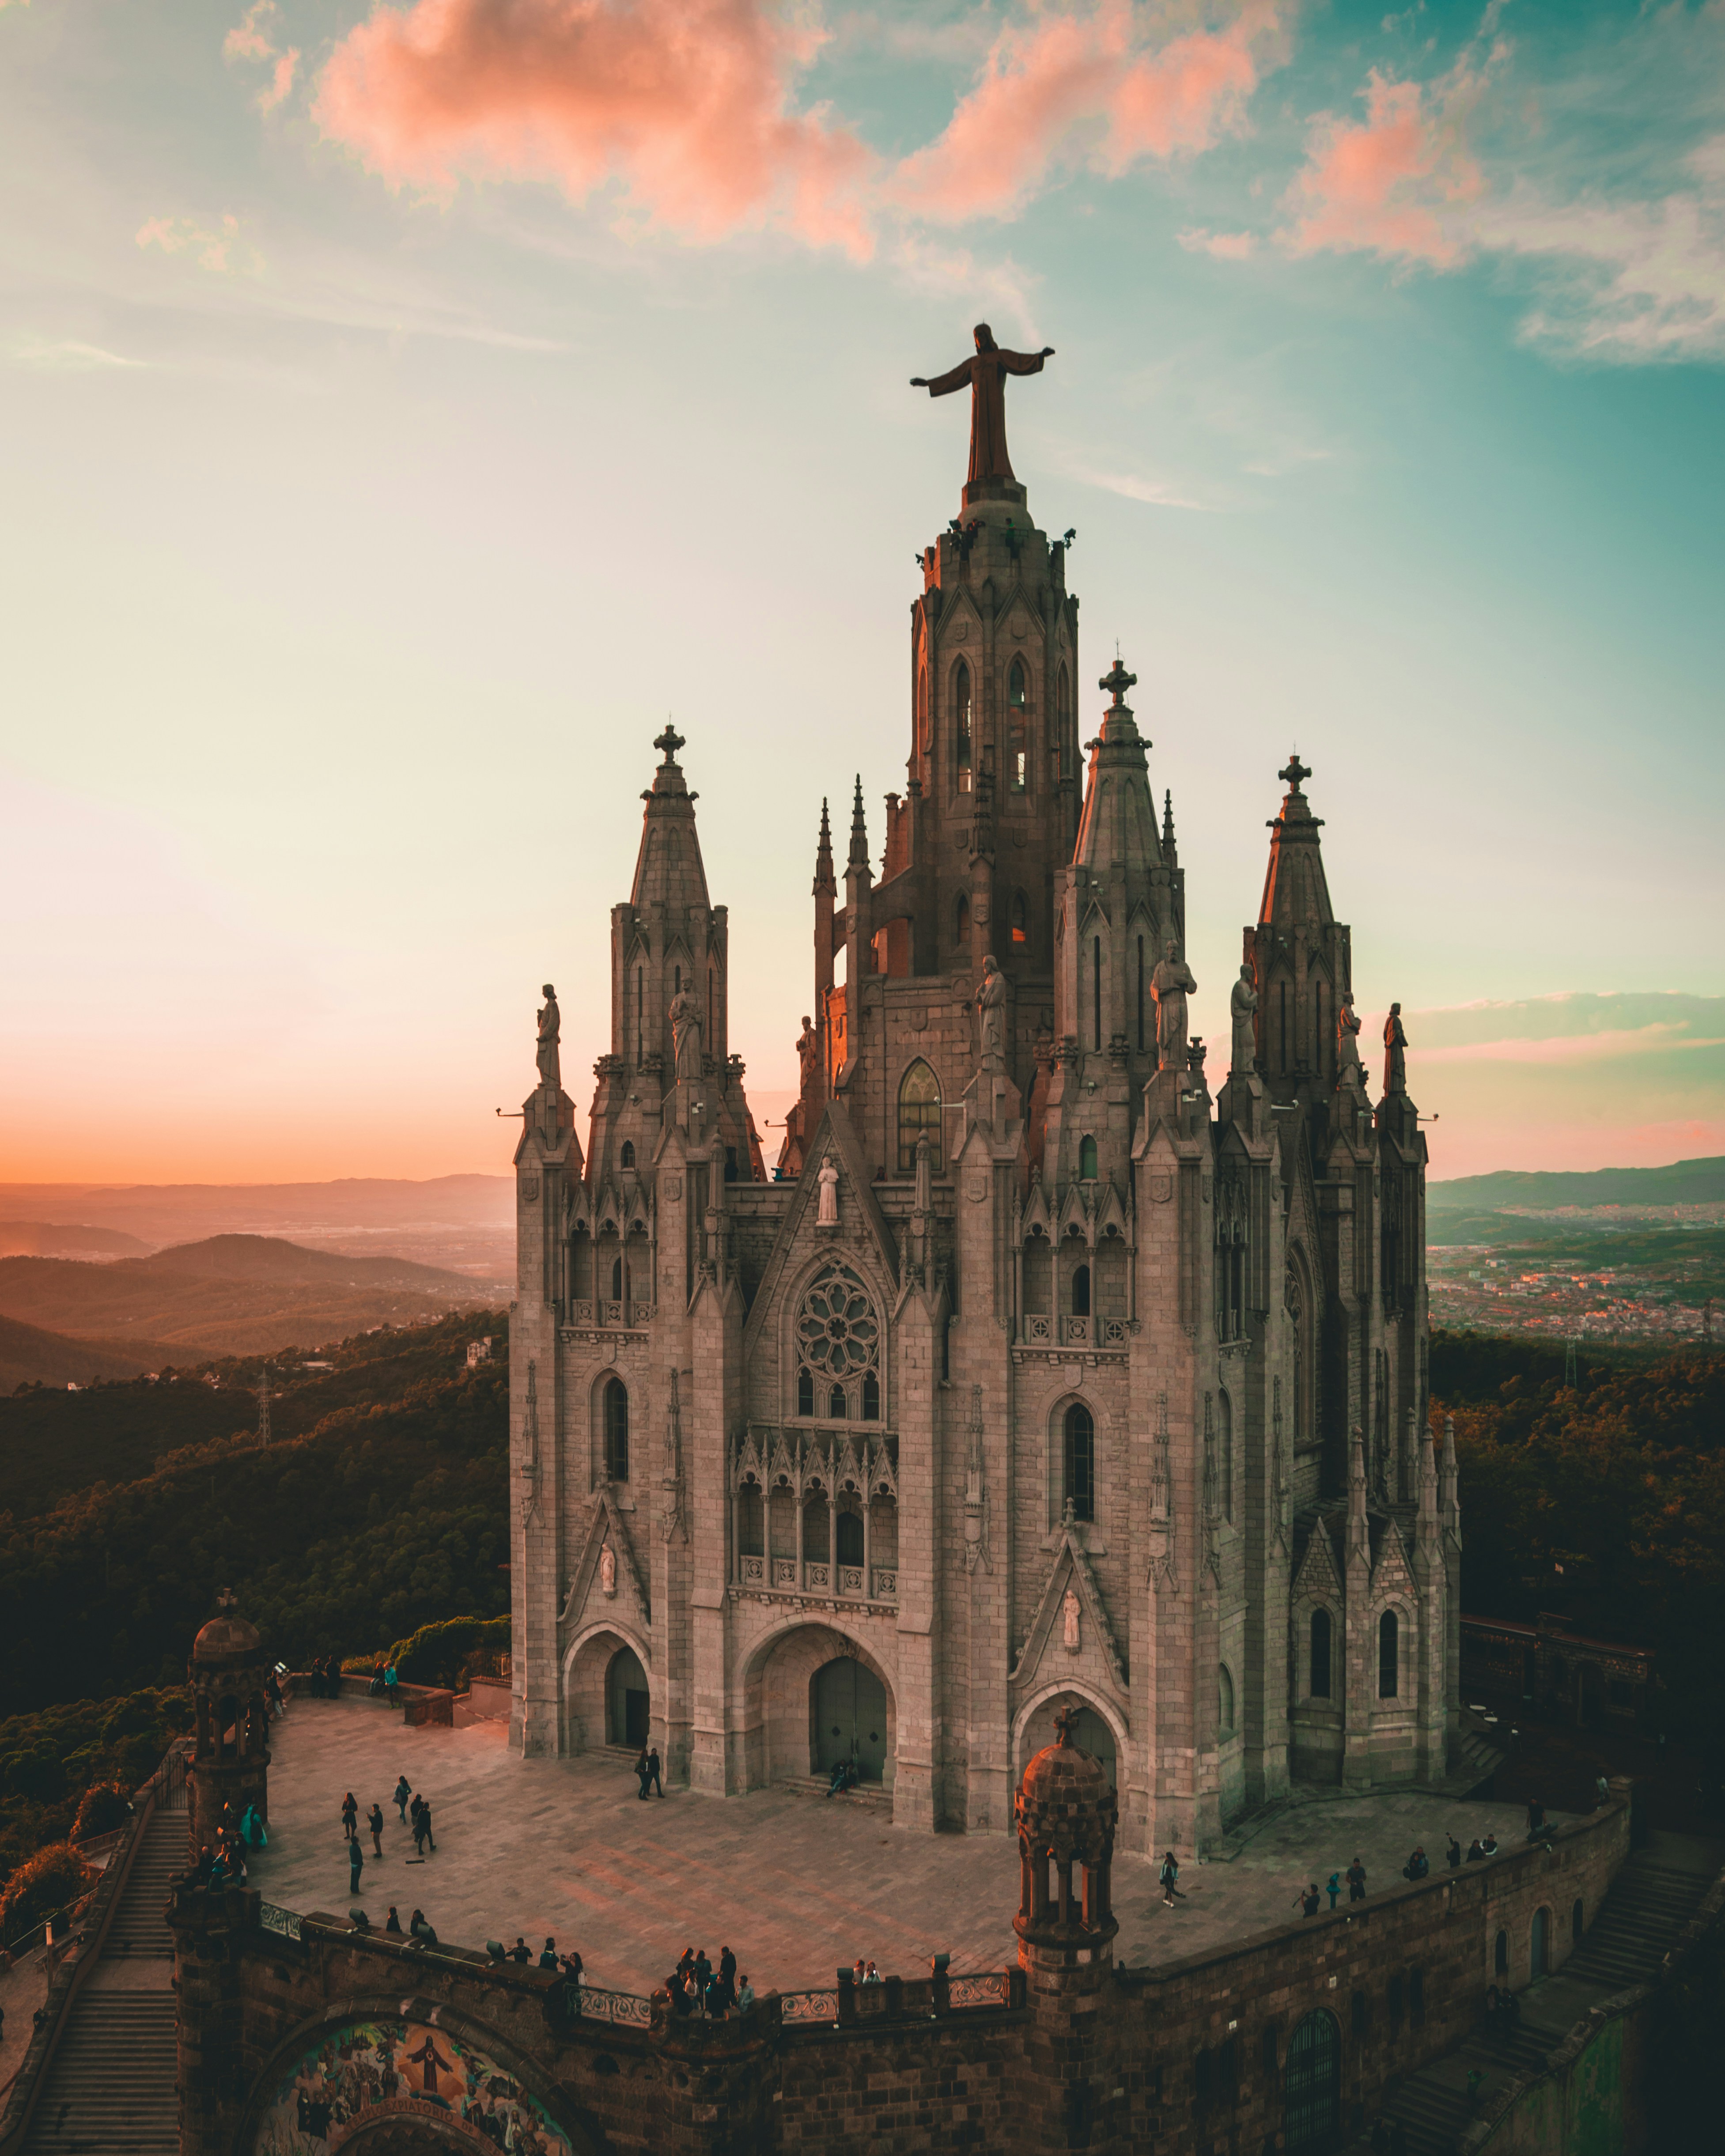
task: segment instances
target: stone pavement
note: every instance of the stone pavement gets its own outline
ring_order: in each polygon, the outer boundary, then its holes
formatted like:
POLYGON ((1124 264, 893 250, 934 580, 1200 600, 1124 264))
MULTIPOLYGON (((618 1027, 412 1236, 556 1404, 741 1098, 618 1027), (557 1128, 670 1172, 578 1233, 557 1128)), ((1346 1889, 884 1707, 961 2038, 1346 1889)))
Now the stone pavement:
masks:
MULTIPOLYGON (((480 1948, 488 1938, 579 1948, 590 1983, 643 1993, 660 1984, 685 1945, 732 1948, 759 1990, 830 1985, 837 1966, 869 1956, 886 1973, 922 1974, 933 1952, 950 1952, 955 1974, 1016 1961, 1017 1844, 1005 1836, 911 1835, 870 1811, 775 1789, 722 1800, 678 1790, 642 1804, 627 1759, 607 1752, 566 1761, 516 1759, 500 1720, 454 1729, 407 1728, 377 1703, 300 1700, 271 1727, 270 1845, 252 1864, 251 1882, 267 1900, 302 1913, 352 1907, 339 1810, 344 1791, 385 1809, 384 1861, 367 1861, 358 1900, 377 1924, 394 1902, 404 1922, 421 1907, 444 1942, 480 1948), (437 1852, 419 1864, 388 1795, 400 1772, 432 1801, 437 1852)), ((1295 1801, 1241 1837, 1233 1861, 1182 1867, 1186 1899, 1168 1911, 1147 1857, 1116 1856, 1117 1962, 1137 1966, 1202 1952, 1298 1917, 1296 1892, 1362 1856, 1373 1889, 1394 1886, 1416 1840, 1441 1871, 1444 1830, 1451 1825, 1463 1845, 1490 1825, 1507 1849, 1520 1845, 1521 1808, 1409 1794, 1358 1799, 1320 1794, 1295 1801)))

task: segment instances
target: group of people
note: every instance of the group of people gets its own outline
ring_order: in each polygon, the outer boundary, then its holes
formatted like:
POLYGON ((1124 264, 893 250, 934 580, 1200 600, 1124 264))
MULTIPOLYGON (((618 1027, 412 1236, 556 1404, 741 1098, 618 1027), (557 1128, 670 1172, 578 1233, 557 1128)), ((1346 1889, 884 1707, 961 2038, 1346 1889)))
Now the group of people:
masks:
MULTIPOLYGON (((1367 1890, 1367 1872, 1361 1858, 1357 1853, 1346 1871, 1332 1871, 1322 1891, 1316 1881, 1310 1881, 1297 1892, 1294 1902, 1306 1918, 1320 1912, 1324 1894, 1327 1893, 1329 1910, 1336 1910, 1345 1884, 1350 1903, 1365 1899, 1367 1890)), ((1423 1863, 1424 1852, 1416 1852, 1423 1863)))
POLYGON ((634 1769, 639 1782, 638 1795, 644 1802, 654 1790, 662 1800, 665 1794, 660 1776, 660 1759, 655 1745, 650 1749, 644 1744, 635 1763, 634 1769))
POLYGON ((711 1964, 705 1951, 686 1947, 665 1984, 672 2015, 680 2019, 700 2014, 709 2019, 725 2019, 729 2014, 747 2012, 755 2002, 755 1994, 746 1972, 739 1979, 736 1958, 727 1945, 722 1948, 716 1969, 711 1964))
POLYGON ((213 1842, 201 1846, 193 1872, 195 1881, 206 1887, 218 1888, 229 1885, 245 1886, 248 1879, 247 1851, 267 1846, 267 1830, 255 1804, 249 1802, 237 1818, 231 1802, 224 1801, 213 1842))
POLYGON ((332 1651, 324 1656, 313 1657, 310 1666, 308 1681, 310 1696, 314 1698, 336 1698, 341 1696, 341 1674, 338 1658, 332 1651))
MULTIPOLYGON (((389 1905, 386 1921, 382 1928, 385 1936, 411 1937, 427 1947, 438 1944, 438 1934, 419 1908, 413 1909, 408 1925, 404 1929, 396 1905, 389 1905)), ((374 1928, 362 1907, 351 1912, 355 1930, 368 1933, 374 1928)))
MULTIPOLYGON (((411 1827, 416 1852, 420 1858, 436 1849, 432 1825, 432 1809, 429 1799, 413 1791, 404 1774, 400 1776, 393 1795, 402 1824, 411 1827)), ((350 1869, 350 1893, 357 1895, 366 1860, 359 1825, 360 1808, 355 1794, 350 1789, 341 1801, 340 1814, 350 1869)), ((366 1815, 366 1829, 371 1838, 374 1861, 382 1858, 382 1837, 386 1819, 381 1806, 373 1801, 366 1815)))
POLYGON ((393 1706, 397 1700, 398 1671, 395 1664, 380 1660, 374 1666, 368 1686, 368 1697, 383 1697, 393 1706))

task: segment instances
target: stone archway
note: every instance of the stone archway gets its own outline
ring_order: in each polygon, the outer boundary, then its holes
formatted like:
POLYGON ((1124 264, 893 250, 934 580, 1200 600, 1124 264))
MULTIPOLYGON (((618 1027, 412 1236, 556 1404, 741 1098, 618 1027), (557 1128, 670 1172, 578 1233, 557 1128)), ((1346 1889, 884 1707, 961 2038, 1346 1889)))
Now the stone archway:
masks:
POLYGON ((897 1724, 893 1677, 872 1653, 834 1626, 798 1623, 772 1634, 755 1648, 743 1672, 746 1786, 751 1789, 771 1785, 775 1781, 803 1778, 819 1770, 814 1717, 816 1675, 834 1661, 849 1658, 870 1674, 885 1697, 884 1753, 880 1759, 880 1785, 891 1791, 895 1780, 897 1724))
POLYGON ((608 1745, 629 1743, 631 1712, 639 1717, 639 1703, 632 1709, 628 1696, 645 1687, 648 1696, 646 1728, 651 1741, 652 1676, 645 1645, 618 1626, 606 1623, 580 1638, 566 1656, 563 1676, 563 1751, 569 1757, 608 1745))
POLYGON ((1100 1711, 1094 1699, 1081 1691, 1061 1686, 1038 1697, 1022 1712, 1015 1731, 1014 1748, 1014 1785, 1020 1781, 1031 1758, 1039 1751, 1056 1741, 1054 1716, 1069 1707, 1078 1709, 1079 1717, 1071 1738, 1077 1747, 1096 1758, 1107 1773, 1111 1786, 1120 1787, 1122 1743, 1111 1717, 1100 1711))

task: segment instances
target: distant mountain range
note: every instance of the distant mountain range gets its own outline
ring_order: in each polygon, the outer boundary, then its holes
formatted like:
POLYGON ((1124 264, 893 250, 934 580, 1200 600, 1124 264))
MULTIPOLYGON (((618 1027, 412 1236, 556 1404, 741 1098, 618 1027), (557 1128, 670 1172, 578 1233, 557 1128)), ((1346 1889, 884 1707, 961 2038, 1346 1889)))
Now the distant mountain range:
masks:
MULTIPOLYGON (((272 1352, 286 1346, 352 1336, 384 1324, 398 1325, 495 1299, 471 1276, 394 1257, 347 1255, 306 1249, 280 1239, 229 1234, 105 1264, 29 1255, 0 1259, 0 1315, 45 1334, 35 1353, 59 1368, 72 1342, 46 1338, 59 1334, 128 1360, 131 1368, 90 1374, 130 1375, 162 1363, 272 1352)), ((46 1363, 22 1373, 64 1384, 46 1363)))
POLYGON ((1512 1209, 1555 1210, 1560 1208, 1612 1206, 1644 1207, 1725 1203, 1725 1156, 1687 1160, 1655 1168, 1612 1168, 1589 1172, 1541 1172, 1504 1171, 1428 1184, 1427 1212, 1498 1211, 1512 1209))
POLYGON ((123 1343, 96 1339, 80 1339, 0 1317, 0 1394, 11 1394, 21 1384, 39 1383, 50 1387, 86 1386, 97 1378, 122 1379, 137 1376, 184 1358, 184 1351, 142 1339, 123 1343))
POLYGON ((0 1220, 0 1257, 28 1255, 102 1260, 146 1255, 151 1245, 123 1231, 80 1224, 65 1224, 39 1221, 0 1220))

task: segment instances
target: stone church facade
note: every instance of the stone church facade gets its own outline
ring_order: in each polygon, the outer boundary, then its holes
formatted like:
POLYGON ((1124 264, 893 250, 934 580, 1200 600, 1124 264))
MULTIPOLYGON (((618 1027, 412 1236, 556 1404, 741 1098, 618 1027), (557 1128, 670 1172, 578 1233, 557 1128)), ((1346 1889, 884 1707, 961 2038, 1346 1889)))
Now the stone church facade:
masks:
POLYGON ((875 870, 859 787, 842 865, 823 811, 814 874, 814 976, 799 1099, 769 1176, 727 1036, 727 916, 711 901, 677 735, 660 736, 631 892, 611 913, 612 1019, 583 1147, 558 1068, 553 1001, 516 1157, 519 1277, 511 1332, 515 1745, 530 1757, 654 1743, 669 1780, 721 1796, 850 1763, 911 1829, 1010 1832, 1014 1788, 1065 1706, 1117 1785, 1123 1848, 1192 1851, 1299 1779, 1363 1789, 1445 1775, 1459 1711, 1459 1506, 1453 1454, 1438 1458, 1427 1426, 1425 1142, 1405 1083, 1399 1022, 1374 1104, 1356 1050, 1349 930, 1334 918, 1305 767, 1291 760, 1224 1056, 1186 1035, 1185 872, 1117 660, 1096 737, 1081 747, 1078 600, 1014 478, 968 483, 959 517, 926 552, 909 629, 910 755, 875 870))

